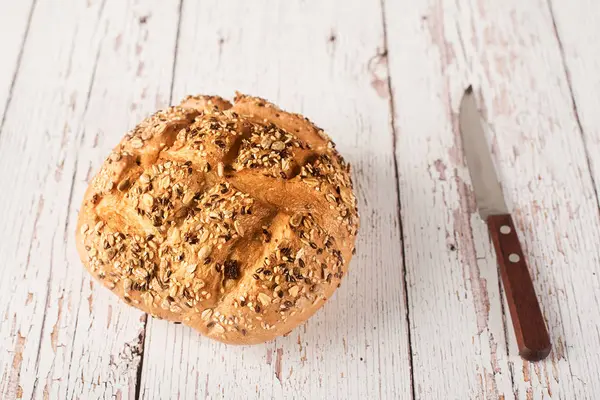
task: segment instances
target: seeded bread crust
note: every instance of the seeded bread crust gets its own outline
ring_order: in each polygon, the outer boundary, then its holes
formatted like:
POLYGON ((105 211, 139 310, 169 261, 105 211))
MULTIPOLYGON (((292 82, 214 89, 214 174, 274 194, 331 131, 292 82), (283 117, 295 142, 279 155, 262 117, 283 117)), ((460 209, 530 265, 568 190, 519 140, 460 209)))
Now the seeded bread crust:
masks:
POLYGON ((233 104, 217 96, 189 96, 178 105, 155 113, 130 131, 114 149, 88 187, 80 210, 76 235, 78 251, 85 267, 110 290, 131 305, 156 317, 186 324, 213 339, 232 344, 252 344, 267 341, 289 332, 316 312, 339 286, 353 253, 359 220, 349 167, 338 153, 328 136, 304 117, 283 111, 265 100, 237 93, 233 104))

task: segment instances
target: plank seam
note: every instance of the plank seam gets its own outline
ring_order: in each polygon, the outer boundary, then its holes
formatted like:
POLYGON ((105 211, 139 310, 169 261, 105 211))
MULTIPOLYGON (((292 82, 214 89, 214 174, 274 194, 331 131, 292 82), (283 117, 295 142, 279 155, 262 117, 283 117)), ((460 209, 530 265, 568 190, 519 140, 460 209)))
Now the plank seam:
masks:
POLYGON ((140 339, 140 361, 137 368, 136 375, 135 395, 134 399, 140 399, 141 393, 141 387, 143 367, 144 356, 146 335, 146 331, 148 319, 148 314, 144 312, 143 316, 142 327, 140 334, 142 336, 140 339))
POLYGON ((179 4, 178 15, 178 21, 177 26, 175 43, 174 56, 172 70, 170 91, 169 98, 169 106, 173 101, 173 94, 174 90, 175 74, 177 65, 178 53, 178 48, 180 37, 181 26, 182 20, 183 0, 180 0, 179 4))
POLYGON ((588 170, 592 184, 592 188, 594 193, 598 210, 600 211, 600 200, 593 172, 591 160, 583 127, 580 118, 579 112, 575 98, 571 76, 567 63, 564 50, 564 47, 558 31, 551 0, 547 0, 554 35, 558 45, 561 58, 561 62, 565 75, 565 77, 569 91, 573 112, 580 134, 584 147, 584 151, 588 170))
MULTIPOLYGON (((552 24, 553 32, 559 49, 562 67, 564 71, 571 102, 573 114, 575 118, 583 145, 586 160, 586 164, 590 178, 592 188, 596 201, 596 206, 600 214, 600 201, 593 171, 591 159, 588 148, 583 126, 581 122, 573 87, 571 74, 567 62, 565 55, 564 46, 559 34, 553 7, 552 4, 552 0, 547 0, 547 4, 552 24)), ((569 372, 573 378, 580 379, 573 374, 571 363, 568 363, 569 372)), ((559 314, 562 321, 562 312, 559 307, 559 314)), ((587 365, 587 359, 585 361, 587 365)))
MULTIPOLYGON (((83 121, 85 118, 89 104, 94 83, 102 46, 102 42, 101 42, 97 51, 94 65, 90 79, 86 100, 81 120, 83 121)), ((68 231, 70 210, 78 163, 78 158, 76 153, 74 164, 74 170, 71 181, 71 185, 67 208, 67 214, 65 224, 65 228, 63 232, 63 236, 66 240, 66 235, 68 231)), ((47 313, 45 313, 42 322, 42 327, 35 366, 36 377, 38 374, 41 350, 47 318, 47 313)), ((44 310, 48 309, 50 297, 53 266, 53 249, 52 247, 50 258, 50 271, 47 283, 47 289, 44 310)), ((75 322, 75 327, 71 349, 71 362, 73 355, 73 345, 76 335, 76 330, 78 323, 78 313, 75 322)), ((80 148, 85 135, 85 129, 82 129, 80 140, 80 148)), ((35 396, 35 392, 39 377, 37 377, 32 392, 35 396)), ((81 281, 80 294, 83 292, 83 281, 81 281)), ((69 369, 67 383, 70 376, 71 369, 69 369)), ((54 235, 51 242, 54 243, 54 235)), ((79 307, 81 302, 78 302, 78 309, 79 307)), ((67 389, 67 396, 68 394, 68 387, 67 389)))
MULTIPOLYGON (((586 160, 586 164, 592 185, 591 185, 595 196, 597 208, 600 213, 600 201, 594 176, 590 156, 584 131, 580 118, 579 112, 575 98, 570 70, 568 67, 565 55, 564 46, 559 34, 553 7, 551 0, 547 0, 547 4, 552 24, 552 29, 555 36, 561 59, 561 63, 565 76, 565 78, 569 92, 573 114, 575 118, 583 145, 586 160)), ((578 378, 572 373, 571 363, 567 363, 571 377, 578 378)), ((563 320, 562 316, 562 312, 559 306, 558 311, 561 320, 563 320)), ((573 383, 573 390, 575 391, 574 381, 573 383)))
POLYGON ((7 113, 11 102, 16 80, 19 72, 26 42, 28 38, 29 33, 33 14, 35 8, 37 4, 37 0, 33 0, 30 10, 23 38, 17 59, 15 68, 9 89, 8 95, 1 121, 0 122, 0 136, 2 133, 5 122, 7 113))
POLYGON ((385 13, 385 0, 380 0, 383 32, 383 42, 384 48, 383 55, 387 72, 387 85, 388 93, 391 131, 392 133, 392 150, 395 182, 396 186, 397 214, 401 244, 402 270, 402 277, 404 289, 403 294, 403 299, 406 315, 406 329, 408 345, 410 387, 411 399, 416 399, 414 376, 414 367, 412 343, 411 328, 410 312, 408 296, 407 273, 404 234, 402 219, 402 211, 400 191, 398 167, 398 162, 396 152, 397 135, 395 125, 395 111, 391 78, 391 72, 389 62, 388 46, 387 27, 385 13))
MULTIPOLYGON (((96 54, 95 61, 91 76, 83 112, 82 117, 82 121, 84 121, 88 110, 94 85, 102 47, 104 39, 99 44, 96 54)), ((78 152, 76 152, 70 191, 67 207, 67 220, 65 223, 65 229, 63 235, 65 241, 69 230, 69 220, 68 218, 72 204, 72 199, 74 191, 75 181, 78 168, 78 152)), ((74 332, 71 344, 70 365, 72 364, 74 349, 74 345, 76 337, 79 318, 79 313, 76 314, 74 332)), ((82 146, 84 141, 86 130, 82 126, 79 144, 79 150, 82 146)), ((77 308, 79 309, 81 302, 81 297, 83 294, 83 290, 85 279, 81 281, 79 301, 77 308)), ((66 394, 68 397, 68 382, 70 382, 71 373, 71 369, 70 367, 67 376, 67 389, 66 394)), ((101 6, 101 10, 103 10, 105 1, 101 6)), ((101 11, 98 16, 101 17, 101 11)))
MULTIPOLYGON (((40 335, 40 339, 37 347, 37 351, 35 365, 35 378, 32 390, 32 400, 35 395, 38 383, 40 379, 39 374, 39 365, 40 361, 41 351, 46 324, 47 317, 47 313, 45 312, 42 321, 40 335)), ((54 254, 54 246, 50 247, 49 268, 49 273, 46 285, 47 289, 46 295, 44 303, 44 311, 46 311, 48 308, 50 297, 50 291, 51 285, 54 266, 53 260, 54 254)), ((51 242, 53 244, 55 239, 56 231, 55 231, 52 237, 51 242)))

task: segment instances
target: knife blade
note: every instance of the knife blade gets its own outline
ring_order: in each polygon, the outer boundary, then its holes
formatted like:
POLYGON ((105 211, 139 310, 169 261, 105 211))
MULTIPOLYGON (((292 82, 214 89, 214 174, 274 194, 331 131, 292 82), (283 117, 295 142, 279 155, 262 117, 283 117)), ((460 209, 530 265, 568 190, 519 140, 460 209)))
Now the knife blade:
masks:
POLYGON ((459 111, 459 125, 464 153, 471 179, 478 210, 483 221, 487 223, 489 233, 493 242, 503 285, 512 320, 520 356, 529 361, 538 361, 546 358, 552 349, 546 325, 538 301, 514 224, 506 203, 501 186, 495 170, 472 88, 470 85, 465 92, 461 101, 459 111))

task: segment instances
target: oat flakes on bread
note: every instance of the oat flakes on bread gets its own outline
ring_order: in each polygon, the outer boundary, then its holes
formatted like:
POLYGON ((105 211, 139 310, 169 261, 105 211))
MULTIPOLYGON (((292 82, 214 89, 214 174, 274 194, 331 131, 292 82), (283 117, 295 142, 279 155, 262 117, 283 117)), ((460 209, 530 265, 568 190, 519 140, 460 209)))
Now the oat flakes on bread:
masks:
POLYGON ((316 312, 332 295, 346 273, 354 248, 359 221, 349 168, 325 133, 302 116, 283 111, 263 99, 237 94, 233 104, 217 96, 189 96, 178 105, 158 112, 143 121, 125 136, 108 157, 86 191, 78 219, 77 246, 82 261, 91 274, 127 303, 156 317, 186 324, 207 336, 225 343, 248 344, 264 342, 289 332, 316 312))

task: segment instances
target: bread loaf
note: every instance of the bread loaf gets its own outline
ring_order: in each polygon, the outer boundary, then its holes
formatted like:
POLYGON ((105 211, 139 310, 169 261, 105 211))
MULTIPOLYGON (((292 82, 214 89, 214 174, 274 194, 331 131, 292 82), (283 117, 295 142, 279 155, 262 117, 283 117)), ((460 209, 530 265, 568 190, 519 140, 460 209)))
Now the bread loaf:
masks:
POLYGON ((218 96, 189 96, 179 105, 155 113, 130 131, 113 150, 89 185, 80 210, 76 236, 79 254, 88 271, 127 303, 156 317, 186 324, 213 339, 232 344, 251 344, 267 341, 289 332, 316 312, 340 285, 353 253, 358 226, 357 204, 353 191, 349 168, 325 133, 302 116, 283 111, 263 99, 237 94, 233 105, 218 96))

